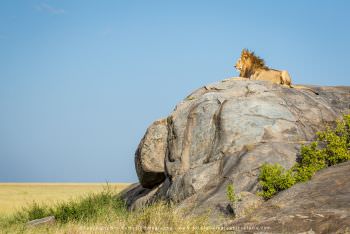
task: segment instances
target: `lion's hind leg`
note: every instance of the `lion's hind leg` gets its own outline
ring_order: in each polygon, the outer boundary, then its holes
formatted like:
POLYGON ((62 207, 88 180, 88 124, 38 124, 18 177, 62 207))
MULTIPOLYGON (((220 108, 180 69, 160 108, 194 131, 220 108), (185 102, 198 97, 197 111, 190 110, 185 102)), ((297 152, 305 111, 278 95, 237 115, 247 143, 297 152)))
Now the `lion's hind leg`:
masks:
POLYGON ((282 71, 281 72, 281 84, 289 86, 291 86, 291 78, 288 72, 289 71, 284 70, 282 71))

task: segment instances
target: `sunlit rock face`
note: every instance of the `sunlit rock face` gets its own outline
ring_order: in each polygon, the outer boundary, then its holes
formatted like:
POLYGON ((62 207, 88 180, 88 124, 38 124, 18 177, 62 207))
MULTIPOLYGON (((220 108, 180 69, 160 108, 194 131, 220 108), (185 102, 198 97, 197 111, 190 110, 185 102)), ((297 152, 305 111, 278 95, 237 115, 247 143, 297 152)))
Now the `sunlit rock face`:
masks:
MULTIPOLYGON (((135 165, 140 184, 134 186, 124 193, 129 208, 134 209, 159 200, 172 201, 180 207, 187 207, 188 213, 204 213, 210 208, 214 214, 225 214, 228 201, 226 197, 226 188, 229 183, 233 184, 237 193, 246 194, 246 199, 242 201, 240 206, 252 209, 264 203, 255 194, 258 188, 257 180, 260 167, 265 163, 279 163, 287 169, 295 163, 302 144, 306 144, 315 139, 315 133, 334 121, 350 108, 350 87, 330 87, 308 86, 308 88, 291 88, 262 81, 230 79, 205 86, 195 91, 176 106, 174 110, 167 118, 156 121, 148 129, 140 143, 135 155, 135 165)), ((237 209, 242 211, 241 215, 245 215, 245 209, 237 209)))

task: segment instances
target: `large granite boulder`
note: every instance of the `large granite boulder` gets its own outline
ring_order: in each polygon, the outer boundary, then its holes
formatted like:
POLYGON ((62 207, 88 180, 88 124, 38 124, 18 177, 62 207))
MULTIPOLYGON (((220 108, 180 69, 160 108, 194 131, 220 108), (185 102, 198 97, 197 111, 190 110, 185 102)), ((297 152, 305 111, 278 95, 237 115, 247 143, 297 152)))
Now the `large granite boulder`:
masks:
POLYGON ((215 221, 219 222, 218 214, 226 215, 230 213, 227 209, 228 203, 226 196, 226 188, 228 184, 233 184, 237 193, 243 194, 245 198, 240 203, 236 213, 237 217, 245 215, 263 203, 260 197, 255 195, 259 187, 257 179, 260 167, 265 163, 279 163, 286 168, 290 168, 295 162, 302 144, 306 144, 315 139, 315 132, 323 129, 326 125, 331 124, 350 108, 350 87, 329 87, 307 86, 310 88, 290 88, 264 81, 253 81, 246 79, 228 79, 198 89, 177 105, 173 112, 165 119, 157 121, 149 127, 136 152, 135 159, 136 169, 140 183, 124 192, 124 196, 130 208, 134 209, 161 199, 177 203, 179 208, 186 207, 191 214, 205 213, 209 208, 216 217, 215 221))

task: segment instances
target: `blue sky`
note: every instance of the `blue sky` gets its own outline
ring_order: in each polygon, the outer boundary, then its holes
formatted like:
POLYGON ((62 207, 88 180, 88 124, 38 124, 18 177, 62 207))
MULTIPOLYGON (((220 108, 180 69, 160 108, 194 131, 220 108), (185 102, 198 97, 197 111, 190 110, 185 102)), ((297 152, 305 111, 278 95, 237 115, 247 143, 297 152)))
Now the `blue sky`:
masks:
POLYGON ((147 127, 156 119, 167 116, 178 102, 196 88, 238 74, 232 67, 242 48, 249 48, 265 59, 269 66, 279 69, 288 69, 295 83, 327 85, 350 85, 348 71, 350 67, 350 1, 344 1, 130 1, 52 1, 30 0, 25 1, 5 0, 0 3, 0 181, 25 182, 132 182, 137 180, 134 168, 134 152, 147 127))

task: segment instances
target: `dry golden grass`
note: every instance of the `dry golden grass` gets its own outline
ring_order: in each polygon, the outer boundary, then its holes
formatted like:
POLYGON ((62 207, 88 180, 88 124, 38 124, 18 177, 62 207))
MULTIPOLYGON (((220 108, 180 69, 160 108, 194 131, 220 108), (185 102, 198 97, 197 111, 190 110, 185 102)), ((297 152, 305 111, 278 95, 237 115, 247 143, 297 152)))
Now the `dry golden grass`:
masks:
MULTIPOLYGON (((96 219, 81 221, 70 221, 66 223, 58 223, 45 225, 34 227, 30 227, 22 223, 13 224, 4 226, 3 233, 25 233, 29 234, 42 233, 73 233, 77 234, 90 233, 124 233, 128 234, 149 233, 199 234, 204 233, 209 234, 222 233, 219 226, 213 226, 208 223, 206 216, 190 217, 184 217, 180 210, 173 209, 164 203, 160 202, 138 211, 130 212, 124 211, 120 213, 109 210, 96 214, 96 219)), ((1 232, 1 222, 0 224, 0 234, 1 232)))
POLYGON ((0 184, 0 205, 5 215, 0 215, 0 233, 26 233, 30 234, 39 233, 134 233, 194 233, 198 234, 203 233, 219 233, 221 232, 209 224, 207 215, 192 217, 184 217, 182 211, 166 203, 160 202, 136 211, 128 211, 124 203, 117 195, 120 190, 129 185, 127 184, 113 184, 103 184, 0 184), (49 216, 53 214, 56 218, 56 222, 52 224, 35 227, 30 227, 26 223, 30 220, 49 216), (25 206, 27 207, 15 213, 16 207, 19 208, 25 206), (33 202, 44 204, 39 206, 32 203, 33 202))
MULTIPOLYGON (((0 216, 12 214, 18 210, 34 201, 40 204, 47 204, 49 205, 58 202, 66 201, 94 192, 102 192, 107 183, 0 183, 0 216)), ((127 187, 130 184, 124 183, 110 183, 109 185, 114 191, 119 191, 127 187)))

